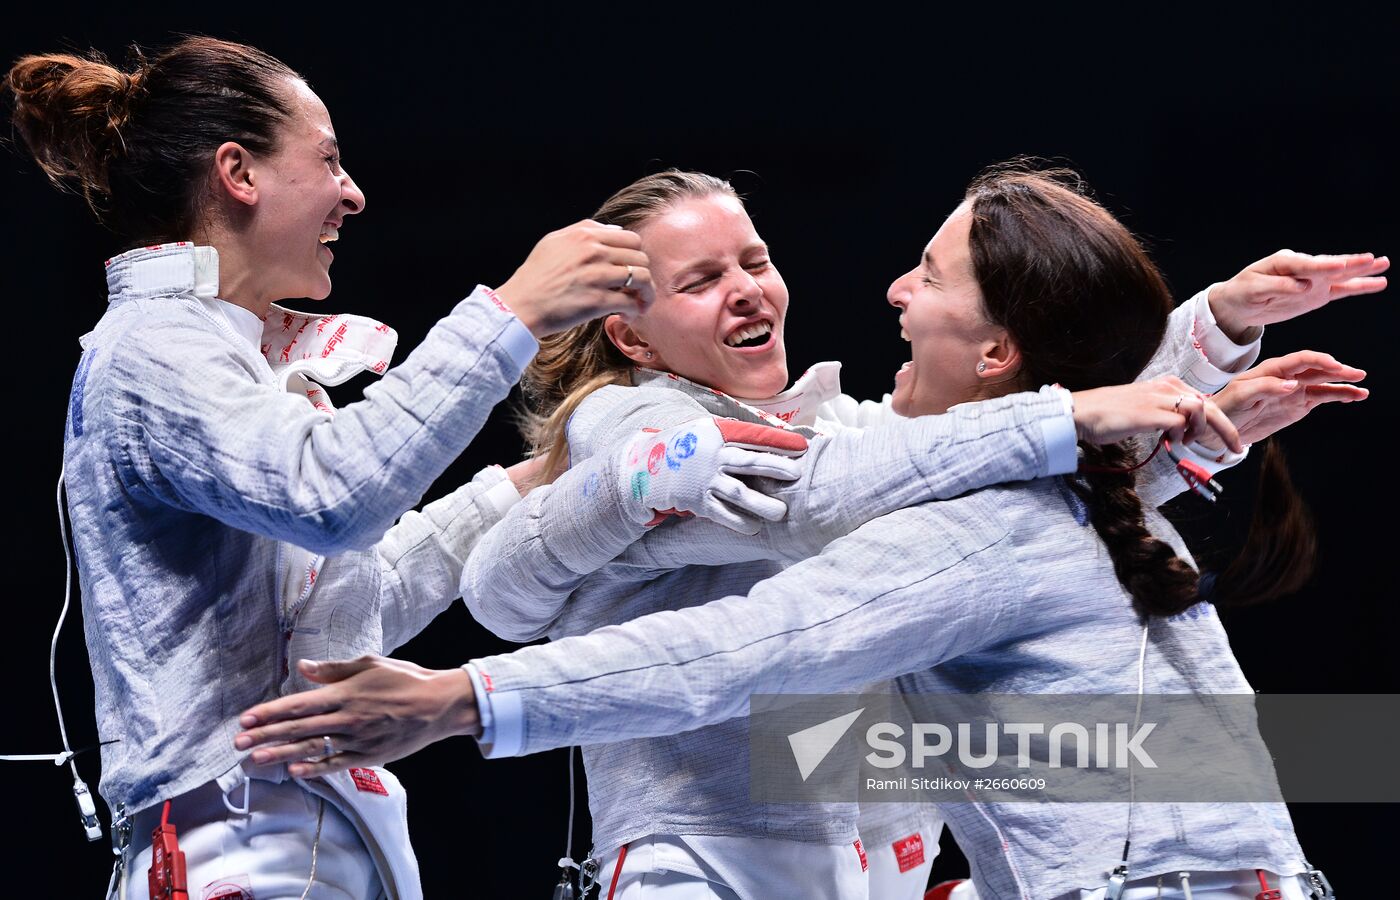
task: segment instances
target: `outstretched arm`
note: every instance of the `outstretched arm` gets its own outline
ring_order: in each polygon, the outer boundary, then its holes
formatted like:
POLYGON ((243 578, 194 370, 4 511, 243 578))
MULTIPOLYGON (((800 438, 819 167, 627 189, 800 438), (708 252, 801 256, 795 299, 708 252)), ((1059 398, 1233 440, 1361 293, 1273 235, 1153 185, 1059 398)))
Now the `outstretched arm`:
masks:
MULTIPOLYGON (((553 484, 533 491, 474 551, 463 574, 462 594, 474 616, 499 636, 525 641, 545 634, 582 578, 614 560, 647 571, 664 571, 692 564, 713 565, 757 559, 801 560, 817 552, 830 541, 883 514, 931 499, 951 497, 986 485, 1072 471, 1075 466, 1075 424, 1067 392, 1047 389, 958 407, 945 415, 895 420, 873 428, 815 438, 797 465, 798 480, 788 483, 763 479, 758 486, 787 508, 787 514, 740 529, 704 520, 670 523, 649 533, 645 523, 626 513, 633 500, 618 489, 609 453, 579 461, 553 484)), ((1082 415, 1090 416, 1100 407, 1090 398, 1082 415)))
MULTIPOLYGON (((1371 254, 1313 255, 1282 250, 1246 267, 1233 277, 1201 291, 1173 312, 1163 342, 1141 377, 1145 378, 1168 372, 1178 374, 1197 391, 1210 395, 1221 391, 1258 359, 1263 327, 1300 316, 1341 298, 1378 292, 1385 288, 1388 259, 1371 254)), ((1187 488, 1164 453, 1143 470, 1138 491, 1151 506, 1166 502, 1187 488)), ((1216 399, 1238 427, 1254 416, 1242 408, 1251 402, 1274 410, 1283 405, 1277 385, 1254 384, 1245 392, 1224 393, 1216 399)), ((1182 443, 1180 454, 1213 473, 1238 464, 1245 455, 1226 450, 1217 439, 1182 443)), ((1313 401, 1357 399, 1346 391, 1310 390, 1313 401)), ((1353 380, 1336 373, 1329 380, 1353 380)), ((1246 435, 1245 443, 1259 438, 1246 435)))
MULTIPOLYGON (((842 691, 925 667, 1002 638, 1020 626, 1029 591, 1017 581, 1003 522, 977 498, 898 512, 871 523, 810 559, 756 586, 747 597, 733 597, 682 610, 657 613, 620 625, 472 663, 496 717, 519 716, 513 744, 488 747, 489 755, 527 754, 552 747, 677 733, 743 714, 750 693, 800 689, 805 692, 842 691), (914 626, 934 619, 944 624, 938 630, 914 626), (928 533, 944 534, 943 541, 923 541, 928 533)), ((367 658, 350 663, 320 664, 312 678, 329 686, 256 706, 239 721, 247 731, 235 741, 239 749, 286 741, 254 752, 254 762, 301 760, 320 751, 323 735, 330 734, 347 751, 323 763, 294 762, 297 777, 398 758, 451 733, 481 734, 481 714, 468 672, 436 672, 393 660, 367 658)))
POLYGON ((1251 264, 1228 281, 1211 286, 1206 292, 1219 327, 1234 340, 1240 341, 1266 325, 1286 321, 1316 310, 1338 299, 1375 293, 1385 289, 1388 281, 1383 275, 1389 268, 1388 258, 1370 254, 1312 255, 1284 249, 1251 264))

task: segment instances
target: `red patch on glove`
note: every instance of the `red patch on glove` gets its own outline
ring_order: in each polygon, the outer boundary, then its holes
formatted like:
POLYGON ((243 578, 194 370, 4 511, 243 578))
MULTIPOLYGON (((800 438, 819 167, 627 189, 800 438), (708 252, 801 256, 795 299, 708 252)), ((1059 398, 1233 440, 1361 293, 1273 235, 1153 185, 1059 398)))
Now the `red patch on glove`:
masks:
POLYGON ((809 443, 801 434, 776 427, 717 417, 714 421, 726 443, 735 443, 760 449, 767 449, 797 453, 805 452, 809 443))

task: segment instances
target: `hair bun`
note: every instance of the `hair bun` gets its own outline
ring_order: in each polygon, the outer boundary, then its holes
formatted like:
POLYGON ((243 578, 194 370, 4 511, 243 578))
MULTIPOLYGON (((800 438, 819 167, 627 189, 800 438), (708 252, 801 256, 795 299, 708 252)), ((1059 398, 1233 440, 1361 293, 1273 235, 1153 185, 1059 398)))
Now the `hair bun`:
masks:
POLYGON ((65 53, 24 56, 11 67, 2 85, 13 97, 13 125, 45 173, 59 187, 81 193, 97 212, 99 200, 107 194, 109 164, 114 155, 125 150, 123 133, 132 115, 133 106, 144 93, 145 62, 133 73, 123 72, 95 51, 89 58, 65 53))
POLYGON ((148 68, 143 64, 131 73, 115 70, 119 85, 109 102, 109 127, 114 133, 118 145, 122 144, 120 137, 121 130, 130 119, 133 106, 145 95, 144 83, 148 68))

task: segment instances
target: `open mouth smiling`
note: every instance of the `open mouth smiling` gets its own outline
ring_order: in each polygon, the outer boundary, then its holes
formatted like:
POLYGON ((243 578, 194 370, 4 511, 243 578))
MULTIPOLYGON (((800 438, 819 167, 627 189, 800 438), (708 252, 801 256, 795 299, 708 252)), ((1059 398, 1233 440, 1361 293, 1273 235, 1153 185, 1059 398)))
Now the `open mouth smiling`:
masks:
POLYGON ((725 345, 734 349, 744 350, 764 348, 773 342, 775 332, 772 321, 760 320, 741 325, 732 331, 724 340, 725 345))

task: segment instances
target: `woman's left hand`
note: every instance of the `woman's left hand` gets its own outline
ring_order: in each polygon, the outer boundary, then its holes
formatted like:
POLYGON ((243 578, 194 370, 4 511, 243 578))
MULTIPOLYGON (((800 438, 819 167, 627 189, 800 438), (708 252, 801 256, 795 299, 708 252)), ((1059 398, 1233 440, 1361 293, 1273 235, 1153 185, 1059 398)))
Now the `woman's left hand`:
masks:
POLYGON ((1187 443, 1209 434, 1238 453, 1243 449, 1237 429, 1226 414, 1212 401, 1175 376, 1160 376, 1151 380, 1073 392, 1073 416, 1078 438, 1093 444, 1116 443, 1137 434, 1159 432, 1175 443, 1187 443))
MULTIPOLYGON (((1225 388, 1212 398, 1237 427, 1242 441, 1248 443, 1261 440, 1300 420, 1319 405, 1334 402, 1353 402, 1366 399, 1370 391, 1349 383, 1364 380, 1366 371, 1337 362, 1331 355, 1314 351, 1300 351, 1264 361, 1237 377, 1225 388)), ((1203 433, 1197 439, 1198 443, 1217 451, 1224 447, 1215 434, 1203 433)))
POLYGON ((443 738, 459 734, 474 735, 481 733, 479 713, 470 678, 464 669, 431 670, 406 661, 376 656, 365 656, 349 661, 299 661, 299 671, 309 679, 327 686, 256 705, 241 715, 239 723, 245 730, 236 736, 234 744, 239 751, 254 748, 252 759, 255 764, 287 763, 292 777, 311 777, 359 766, 376 765, 401 758, 443 738), (334 755, 322 758, 326 738, 330 739, 334 755))
POLYGON ((1389 258, 1368 253, 1336 255, 1312 255, 1284 249, 1252 264, 1229 280, 1212 286, 1208 293, 1211 310, 1219 327, 1233 340, 1242 344, 1251 329, 1292 319, 1341 298, 1379 292, 1387 287, 1387 279, 1381 276, 1389 267, 1389 258))

